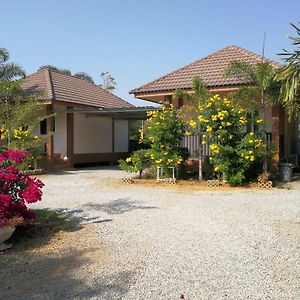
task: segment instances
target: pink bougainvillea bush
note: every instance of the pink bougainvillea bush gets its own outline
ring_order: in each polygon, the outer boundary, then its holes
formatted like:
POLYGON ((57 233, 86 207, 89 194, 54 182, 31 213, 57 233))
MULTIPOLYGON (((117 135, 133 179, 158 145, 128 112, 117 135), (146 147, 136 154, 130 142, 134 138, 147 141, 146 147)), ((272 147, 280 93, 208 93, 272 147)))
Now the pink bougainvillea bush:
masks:
POLYGON ((30 157, 29 153, 22 151, 7 150, 0 152, 0 227, 9 223, 12 218, 19 217, 26 219, 35 219, 35 214, 27 206, 27 204, 36 202, 41 200, 42 196, 42 188, 44 185, 42 181, 34 177, 34 178, 20 171, 19 167, 30 157))

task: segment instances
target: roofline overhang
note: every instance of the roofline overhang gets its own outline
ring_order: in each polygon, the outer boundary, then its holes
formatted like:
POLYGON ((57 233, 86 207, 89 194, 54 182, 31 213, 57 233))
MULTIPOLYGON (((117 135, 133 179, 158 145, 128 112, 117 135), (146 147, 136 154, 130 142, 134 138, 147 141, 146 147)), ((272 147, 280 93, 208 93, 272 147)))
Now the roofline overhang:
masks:
MULTIPOLYGON (((172 89, 174 90, 157 91, 140 93, 134 93, 134 97, 138 99, 145 100, 156 103, 158 102, 152 99, 146 98, 144 97, 155 97, 168 96, 173 95, 176 89, 172 89)), ((213 93, 217 93, 220 92, 224 93, 225 92, 234 92, 238 90, 241 87, 246 85, 236 85, 237 86, 228 86, 212 87, 208 87, 208 90, 213 93)), ((193 93, 193 92, 192 88, 181 88, 188 93, 193 93)), ((251 86, 249 85, 247 85, 247 86, 251 86)))
POLYGON ((93 109, 72 109, 60 110, 56 110, 55 113, 77 113, 84 114, 88 117, 111 117, 115 119, 142 119, 140 120, 146 119, 148 110, 159 110, 162 108, 158 107, 154 107, 150 106, 152 107, 146 107, 124 108, 117 108, 107 109, 103 108, 93 109))

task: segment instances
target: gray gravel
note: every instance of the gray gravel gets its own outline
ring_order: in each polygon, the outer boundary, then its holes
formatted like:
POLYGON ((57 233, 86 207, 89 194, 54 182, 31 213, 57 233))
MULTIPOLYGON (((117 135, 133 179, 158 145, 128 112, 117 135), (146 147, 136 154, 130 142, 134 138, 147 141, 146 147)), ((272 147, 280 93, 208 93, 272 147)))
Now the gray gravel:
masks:
POLYGON ((86 275, 84 266, 77 266, 81 279, 75 293, 69 289, 57 291, 45 289, 44 299, 69 298, 82 299, 179 299, 182 293, 186 299, 300 299, 300 186, 295 183, 292 190, 282 190, 274 189, 270 191, 253 190, 225 191, 197 191, 177 190, 173 188, 157 188, 117 184, 116 179, 123 177, 122 172, 110 167, 65 172, 58 175, 49 175, 42 177, 46 184, 44 200, 34 207, 61 208, 71 215, 82 219, 82 223, 90 223, 94 226, 97 238, 110 249, 101 267, 91 270, 86 275))

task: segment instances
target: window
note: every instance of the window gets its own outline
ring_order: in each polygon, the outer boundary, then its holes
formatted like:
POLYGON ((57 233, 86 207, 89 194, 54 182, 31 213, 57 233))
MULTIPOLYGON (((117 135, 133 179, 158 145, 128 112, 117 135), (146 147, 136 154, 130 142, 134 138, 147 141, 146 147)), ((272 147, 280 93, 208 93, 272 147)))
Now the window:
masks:
POLYGON ((40 122, 40 134, 42 135, 46 135, 47 133, 47 121, 52 121, 51 132, 55 132, 55 117, 50 117, 52 118, 45 119, 40 122))
POLYGON ((42 135, 46 135, 47 133, 47 120, 45 119, 41 121, 40 122, 40 134, 42 135))

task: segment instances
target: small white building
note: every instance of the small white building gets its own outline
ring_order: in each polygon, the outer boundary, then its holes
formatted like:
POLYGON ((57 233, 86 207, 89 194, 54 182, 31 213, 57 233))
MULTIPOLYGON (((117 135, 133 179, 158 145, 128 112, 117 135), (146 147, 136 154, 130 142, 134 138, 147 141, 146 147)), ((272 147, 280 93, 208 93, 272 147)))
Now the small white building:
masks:
POLYGON ((140 119, 145 117, 146 108, 138 108, 86 80, 63 74, 44 68, 25 78, 22 87, 27 93, 41 92, 44 108, 40 113, 44 115, 54 115, 52 117, 40 122, 40 126, 36 130, 35 135, 48 137, 45 146, 45 151, 47 159, 45 159, 45 167, 49 169, 56 168, 72 167, 74 164, 104 162, 114 162, 121 158, 125 157, 129 151, 129 129, 128 125, 129 119, 140 119), (49 135, 50 131, 54 134, 49 135))

